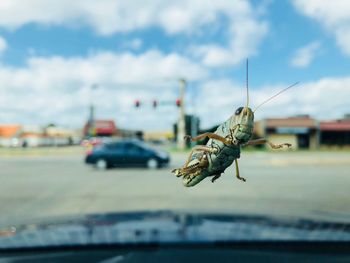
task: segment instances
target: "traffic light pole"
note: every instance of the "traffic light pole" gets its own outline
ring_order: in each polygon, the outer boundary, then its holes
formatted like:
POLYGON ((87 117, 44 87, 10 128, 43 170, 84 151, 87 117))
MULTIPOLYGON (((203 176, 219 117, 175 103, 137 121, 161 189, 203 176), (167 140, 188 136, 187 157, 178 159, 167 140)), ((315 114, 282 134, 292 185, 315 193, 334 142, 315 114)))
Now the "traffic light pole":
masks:
POLYGON ((181 150, 185 149, 186 146, 184 138, 185 134, 185 103, 184 103, 186 84, 187 84, 185 79, 181 79, 179 80, 180 88, 180 98, 179 98, 181 102, 180 104, 179 111, 180 114, 177 129, 177 143, 178 149, 182 149, 181 150))
MULTIPOLYGON (((179 79, 179 97, 176 101, 176 105, 178 106, 179 110, 179 117, 177 125, 177 148, 182 150, 186 148, 186 143, 184 139, 185 133, 186 133, 185 114, 185 104, 184 102, 187 83, 185 79, 179 79)), ((169 105, 173 103, 173 101, 162 101, 164 102, 159 102, 159 105, 169 105)), ((154 108, 158 107, 158 103, 157 99, 152 101, 153 108, 154 108)), ((142 105, 141 104, 140 100, 136 100, 135 103, 135 107, 138 108, 142 105)), ((194 132, 194 131, 190 132, 193 136, 194 132)))
POLYGON ((96 135, 95 118, 95 107, 93 103, 93 91, 98 88, 98 85, 96 84, 92 84, 94 85, 90 86, 90 92, 89 97, 90 102, 89 111, 89 121, 88 134, 91 138, 92 137, 96 135))

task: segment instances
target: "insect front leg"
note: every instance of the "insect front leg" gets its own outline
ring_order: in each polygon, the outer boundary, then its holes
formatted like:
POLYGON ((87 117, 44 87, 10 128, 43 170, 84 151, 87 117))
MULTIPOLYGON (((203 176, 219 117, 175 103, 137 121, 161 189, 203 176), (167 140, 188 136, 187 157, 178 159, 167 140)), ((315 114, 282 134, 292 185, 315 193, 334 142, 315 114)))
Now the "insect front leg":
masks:
POLYGON ((238 163, 237 159, 235 159, 235 164, 236 172, 236 176, 238 179, 244 181, 242 182, 246 182, 246 179, 240 176, 239 170, 238 163))
POLYGON ((256 140, 252 140, 247 142, 244 146, 255 145, 268 144, 272 149, 276 149, 283 148, 283 146, 287 146, 289 148, 293 145, 289 143, 275 144, 272 143, 266 139, 258 139, 256 140))

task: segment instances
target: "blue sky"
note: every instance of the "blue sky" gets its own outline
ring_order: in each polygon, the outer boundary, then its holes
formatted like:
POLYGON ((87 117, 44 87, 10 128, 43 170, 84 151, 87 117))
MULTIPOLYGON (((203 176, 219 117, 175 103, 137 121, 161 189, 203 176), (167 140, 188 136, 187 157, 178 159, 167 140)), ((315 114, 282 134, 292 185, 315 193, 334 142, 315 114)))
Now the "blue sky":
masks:
POLYGON ((24 4, 19 1, 4 0, 0 7, 0 79, 1 105, 0 122, 34 124, 57 123, 61 125, 78 127, 85 121, 87 104, 93 99, 98 109, 98 118, 113 118, 125 128, 168 129, 177 117, 176 107, 165 107, 154 111, 150 106, 137 111, 132 107, 133 99, 140 98, 147 106, 154 97, 161 100, 174 100, 177 96, 177 77, 186 77, 189 81, 187 110, 201 115, 203 127, 210 126, 227 118, 244 101, 245 57, 250 59, 250 84, 253 100, 255 104, 292 83, 300 81, 300 85, 269 104, 259 118, 268 116, 279 117, 308 113, 319 119, 338 118, 350 111, 345 97, 349 97, 350 40, 347 34, 350 30, 350 7, 346 1, 333 2, 317 0, 307 1, 239 1, 173 1, 117 1, 112 0, 94 1, 59 1, 29 0, 24 4), (95 83, 99 84, 99 88, 91 94, 89 87, 95 83))

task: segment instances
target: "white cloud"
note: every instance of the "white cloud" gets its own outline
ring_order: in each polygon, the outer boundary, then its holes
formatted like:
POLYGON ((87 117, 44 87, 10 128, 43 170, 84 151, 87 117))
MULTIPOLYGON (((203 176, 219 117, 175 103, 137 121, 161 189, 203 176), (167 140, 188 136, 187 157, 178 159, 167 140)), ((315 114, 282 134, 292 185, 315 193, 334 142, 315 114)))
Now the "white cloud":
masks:
POLYGON ((346 0, 331 1, 319 0, 310 0, 306 1, 300 0, 293 0, 293 4, 299 12, 317 21, 331 34, 335 37, 338 45, 344 53, 350 56, 350 1, 346 0))
POLYGON ((153 27, 158 27, 164 30, 168 35, 181 34, 197 34, 204 31, 205 26, 214 26, 219 23, 223 15, 227 21, 227 35, 225 36, 228 40, 224 47, 219 47, 212 43, 207 43, 191 50, 198 50, 193 54, 199 57, 209 66, 235 65, 243 59, 256 54, 258 45, 266 34, 268 29, 266 21, 258 21, 260 10, 254 11, 247 0, 221 0, 217 1, 207 0, 176 0, 172 1, 154 0, 143 1, 139 0, 128 1, 120 0, 102 0, 98 1, 92 0, 28 0, 24 1, 18 0, 0 0, 0 27, 11 29, 16 29, 30 23, 34 23, 42 25, 62 25, 71 27, 88 26, 93 28, 98 34, 107 35, 119 32, 128 32, 153 27))
POLYGON ((136 38, 132 39, 130 42, 129 40, 128 46, 132 49, 136 50, 141 48, 143 44, 143 41, 142 40, 138 38, 136 38))
POLYGON ((7 43, 5 39, 0 36, 0 56, 7 48, 7 43))
POLYGON ((235 65, 248 57, 256 55, 259 44, 268 32, 268 25, 266 21, 260 21, 256 19, 258 12, 253 10, 248 1, 238 1, 234 3, 221 11, 222 13, 226 14, 230 22, 226 31, 227 35, 228 43, 223 47, 216 44, 209 44, 194 46, 190 47, 190 52, 201 59, 205 65, 215 67, 220 66, 235 65))
MULTIPOLYGON (((350 76, 346 76, 344 77, 322 78, 318 80, 299 84, 295 87, 281 95, 258 110, 260 116, 289 116, 299 114, 308 114, 318 119, 323 119, 340 118, 345 114, 349 112, 347 98, 350 94, 350 89, 346 88, 350 86, 350 76)), ((262 87, 262 89, 255 94, 255 102, 260 102, 289 85, 289 84, 270 87, 262 87)))
POLYGON ((296 51, 292 59, 291 60, 291 64, 296 67, 304 68, 308 66, 313 60, 316 56, 321 46, 320 42, 312 42, 305 46, 300 48, 297 50, 296 51))
POLYGON ((35 123, 43 124, 53 122, 80 126, 87 118, 87 109, 91 95, 97 107, 97 115, 101 118, 109 118, 116 119, 119 126, 138 129, 167 128, 176 120, 176 111, 163 110, 163 117, 152 109, 151 102, 154 97, 165 100, 171 98, 175 101, 177 88, 176 81, 163 81, 167 78, 184 77, 190 80, 196 80, 204 77, 208 74, 201 66, 177 54, 164 54, 156 50, 152 50, 140 55, 134 55, 130 53, 117 54, 109 52, 101 52, 90 54, 87 58, 77 57, 68 58, 58 57, 33 57, 28 60, 26 67, 16 68, 5 66, 0 67, 0 119, 4 122, 22 122, 30 124, 35 123), (142 99, 146 104, 143 111, 135 111, 133 107, 133 101, 138 98, 142 99), (89 87, 95 83, 99 83, 99 88, 91 94, 89 87))
MULTIPOLYGON (((169 130, 178 117, 177 109, 173 106, 165 106, 155 110, 150 106, 153 99, 165 101, 175 101, 178 95, 178 83, 174 81, 163 81, 174 76, 182 76, 194 81, 188 86, 187 108, 189 113, 194 111, 201 116, 202 127, 208 127, 224 121, 240 106, 245 104, 245 94, 244 83, 236 83, 228 79, 210 79, 206 69, 192 61, 176 54, 164 54, 155 50, 138 55, 127 53, 118 54, 107 52, 94 53, 85 58, 79 57, 66 58, 58 57, 33 57, 28 60, 27 66, 20 68, 14 68, 6 66, 0 66, 0 119, 4 122, 31 124, 40 124, 55 123, 80 127, 88 117, 88 112, 87 108, 92 98, 97 108, 97 117, 116 120, 118 127, 145 130, 169 130), (134 99, 141 99, 143 104, 141 109, 137 110, 133 106, 134 99), (93 83, 99 83, 99 88, 91 92, 89 88, 93 83), (194 110, 192 106, 192 97, 196 101, 194 110)), ((266 117, 282 117, 307 113, 319 119, 338 118, 349 111, 348 102, 350 95, 350 76, 341 78, 324 78, 313 82, 303 83, 281 95, 259 109, 256 114, 257 120, 266 117)), ((288 85, 264 86, 250 91, 252 108, 288 85)))

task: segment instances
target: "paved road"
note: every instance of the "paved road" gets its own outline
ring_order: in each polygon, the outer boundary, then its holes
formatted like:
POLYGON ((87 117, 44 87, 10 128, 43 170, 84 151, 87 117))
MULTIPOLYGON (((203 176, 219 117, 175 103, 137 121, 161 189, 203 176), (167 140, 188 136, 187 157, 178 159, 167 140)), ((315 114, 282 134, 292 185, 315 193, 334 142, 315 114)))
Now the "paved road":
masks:
POLYGON ((178 153, 173 155, 171 167, 154 171, 142 169, 116 169, 105 171, 98 171, 83 164, 81 155, 77 154, 61 155, 9 156, 0 158, 0 225, 22 222, 35 218, 80 214, 84 213, 158 209, 172 209, 234 213, 270 214, 285 216, 298 216, 350 222, 350 153, 279 153, 245 152, 240 159, 241 175, 247 178, 247 183, 235 180, 233 166, 214 184, 208 179, 192 189, 183 187, 180 180, 170 173, 171 168, 182 165, 186 155, 178 153))

